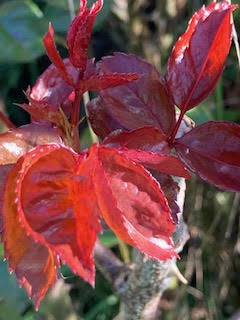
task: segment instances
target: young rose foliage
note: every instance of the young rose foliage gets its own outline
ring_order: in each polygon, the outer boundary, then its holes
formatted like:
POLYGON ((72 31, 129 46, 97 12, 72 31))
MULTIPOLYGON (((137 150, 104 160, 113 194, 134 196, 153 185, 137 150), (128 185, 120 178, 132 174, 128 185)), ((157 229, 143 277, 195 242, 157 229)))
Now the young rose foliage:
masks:
POLYGON ((24 285, 37 308, 50 286, 54 284, 57 276, 56 271, 61 262, 68 264, 72 270, 94 286, 95 272, 93 257, 94 244, 101 229, 100 219, 104 219, 108 225, 121 239, 134 246, 150 257, 165 260, 176 256, 172 236, 177 217, 178 209, 175 202, 177 188, 170 175, 188 178, 189 174, 184 165, 215 185, 232 190, 239 190, 239 180, 233 174, 239 171, 240 145, 239 126, 223 122, 212 122, 195 128, 176 140, 176 135, 185 112, 206 97, 214 87, 222 71, 231 43, 232 24, 231 15, 236 6, 229 5, 227 1, 215 2, 197 12, 190 23, 187 31, 176 44, 170 57, 167 76, 162 77, 156 69, 145 61, 135 56, 118 53, 111 57, 104 58, 95 67, 93 59, 88 61, 88 50, 92 27, 97 14, 101 9, 103 1, 97 0, 91 8, 87 8, 87 0, 82 0, 79 12, 70 26, 67 37, 69 58, 62 60, 53 39, 54 32, 52 26, 44 37, 44 44, 52 65, 40 76, 32 90, 26 92, 30 104, 20 105, 31 114, 33 123, 0 136, 0 146, 4 152, 0 164, 1 176, 5 179, 8 172, 4 190, 0 190, 3 216, 3 234, 5 253, 10 269, 15 272, 20 285, 24 285), (101 146, 94 144, 89 150, 79 151, 78 131, 79 112, 82 95, 87 90, 99 90, 99 97, 88 104, 90 120, 95 131, 104 140, 101 146), (157 181, 144 167, 160 172, 157 181), (174 104, 179 106, 181 113, 177 122, 174 104), (36 127, 42 128, 49 133, 41 140, 42 133, 36 127), (178 151, 179 158, 170 154, 173 147, 178 151), (29 132, 38 132, 40 136, 35 139, 29 132), (211 169, 206 165, 211 159, 211 169))
POLYGON ((89 116, 94 131, 109 144, 118 148, 137 148, 144 151, 147 145, 148 151, 159 154, 169 152, 172 148, 176 149, 178 155, 185 164, 187 168, 197 174, 203 179, 212 184, 223 189, 233 191, 240 191, 240 185, 239 179, 240 169, 240 126, 227 121, 221 122, 216 121, 203 124, 186 133, 181 138, 175 139, 187 109, 193 108, 210 94, 214 88, 222 72, 232 41, 232 13, 238 5, 230 5, 228 1, 219 1, 203 7, 193 15, 186 31, 179 39, 173 49, 168 61, 167 74, 163 78, 155 68, 145 61, 135 56, 118 53, 111 57, 104 58, 98 66, 102 73, 113 72, 118 72, 124 69, 130 72, 139 72, 144 75, 135 82, 99 92, 99 96, 88 104, 89 116), (181 112, 176 123, 174 104, 180 108, 181 112))
MULTIPOLYGON (((52 65, 40 76, 32 90, 28 89, 26 93, 29 103, 20 105, 31 114, 32 123, 6 133, 0 136, 0 147, 2 151, 0 159, 1 177, 6 180, 5 185, 1 190, 1 206, 2 212, 0 223, 4 245, 5 256, 8 260, 10 270, 15 272, 20 285, 25 287, 29 296, 33 301, 37 309, 48 289, 57 279, 57 269, 61 263, 67 263, 73 271, 94 286, 95 274, 93 251, 98 234, 101 230, 100 220, 104 219, 110 228, 123 240, 136 247, 151 258, 165 260, 177 256, 172 239, 175 222, 166 198, 159 184, 143 165, 168 175, 175 175, 188 179, 189 175, 181 160, 171 155, 166 142, 166 133, 149 127, 163 142, 152 140, 152 147, 147 147, 144 142, 139 146, 134 143, 117 146, 113 136, 101 146, 93 145, 89 150, 79 151, 78 128, 79 112, 82 95, 86 90, 102 90, 129 83, 140 78, 141 70, 134 72, 102 72, 99 64, 94 67, 94 59, 88 60, 87 55, 92 27, 96 16, 103 4, 101 0, 97 0, 89 10, 86 1, 81 1, 81 9, 70 26, 67 37, 67 42, 69 49, 69 58, 62 60, 53 39, 54 32, 52 26, 44 37, 44 44, 52 65), (160 151, 153 154, 152 148, 160 151)), ((168 133, 174 121, 174 109, 171 103, 172 114, 165 113, 169 120, 164 127, 168 133)), ((156 79, 156 86, 168 96, 161 79, 156 79)))

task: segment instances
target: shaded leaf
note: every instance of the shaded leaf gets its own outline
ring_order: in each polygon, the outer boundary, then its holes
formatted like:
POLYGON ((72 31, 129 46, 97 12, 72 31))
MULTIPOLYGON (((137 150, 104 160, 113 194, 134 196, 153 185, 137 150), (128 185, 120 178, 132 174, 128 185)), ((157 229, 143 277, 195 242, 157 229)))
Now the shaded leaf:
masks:
MULTIPOLYGON (((168 134, 175 122, 175 112, 174 107, 170 101, 166 89, 165 82, 156 69, 150 64, 136 56, 119 53, 115 53, 115 55, 110 57, 106 57, 98 63, 97 68, 99 73, 105 74, 117 72, 120 73, 137 73, 141 75, 140 79, 131 83, 114 88, 100 91, 101 100, 97 102, 105 109, 104 114, 113 121, 117 122, 121 125, 113 129, 119 129, 124 128, 128 130, 136 129, 147 125, 151 125, 161 129, 164 133, 168 134)), ((91 116, 89 121, 93 121, 93 128, 100 127, 96 124, 104 117, 97 112, 93 120, 91 116)), ((93 99, 88 105, 89 113, 92 114, 92 110, 96 108, 96 103, 93 99)))
POLYGON ((174 102, 178 107, 186 111, 200 103, 214 88, 223 70, 224 64, 230 48, 232 37, 232 28, 231 17, 232 11, 238 6, 234 5, 229 5, 228 1, 217 2, 213 1, 209 6, 204 6, 197 12, 193 16, 190 22, 187 30, 179 39, 175 45, 168 62, 167 81, 168 87, 174 102))
POLYGON ((236 124, 228 122, 217 122, 211 121, 198 126, 188 133, 176 140, 175 145, 177 152, 188 168, 197 174, 206 181, 220 188, 235 191, 240 191, 240 126, 236 124))
POLYGON ((2 213, 3 203, 3 196, 5 187, 5 183, 7 176, 9 172, 13 166, 14 165, 1 165, 0 168, 0 182, 1 180, 0 189, 0 234, 2 233, 3 229, 2 213))
MULTIPOLYGON (((159 185, 143 167, 131 162, 126 158, 115 151, 116 150, 103 147, 99 147, 98 154, 99 163, 96 167, 94 175, 95 179, 94 182, 100 209, 105 220, 111 229, 123 240, 136 247, 149 256, 163 260, 176 256, 171 238, 174 226, 166 199, 159 185)), ((97 152, 92 146, 91 153, 97 152)))
POLYGON ((178 185, 173 179, 171 176, 154 171, 152 171, 153 176, 155 177, 160 184, 162 191, 163 189, 164 194, 168 201, 169 206, 171 210, 171 215, 175 223, 178 223, 178 214, 180 211, 180 209, 177 203, 177 197, 180 189, 178 185))
MULTIPOLYGON (((39 77, 31 92, 31 97, 33 106, 34 108, 34 100, 36 101, 36 105, 39 102, 46 105, 51 106, 53 112, 57 112, 60 106, 69 116, 71 109, 72 103, 71 94, 73 91, 73 87, 67 84, 62 78, 58 70, 52 63, 39 77)), ((78 75, 78 70, 74 67, 72 65, 69 59, 64 59, 64 64, 68 73, 73 77, 74 83, 77 79, 78 75)))
POLYGON ((0 53, 0 62, 28 62, 38 57, 44 52, 41 39, 44 32, 45 32, 46 22, 43 18, 43 15, 34 2, 25 0, 17 0, 13 1, 7 1, 0 6, 0 47, 4 49, 0 53))
POLYGON ((137 73, 122 74, 118 73, 114 73, 110 74, 100 75, 97 74, 92 76, 88 78, 82 82, 80 82, 80 87, 82 92, 89 91, 97 91, 115 87, 121 85, 137 80, 139 77, 137 73))
POLYGON ((136 149, 144 151, 150 151, 156 153, 166 153, 166 154, 170 153, 170 149, 167 141, 167 137, 161 130, 154 127, 148 126, 149 127, 144 127, 134 130, 128 132, 120 130, 117 130, 111 133, 103 142, 105 145, 114 148, 121 148, 136 149))
POLYGON ((118 120, 113 118, 106 107, 105 103, 101 97, 97 97, 89 102, 87 105, 88 113, 88 117, 92 128, 99 138, 103 139, 106 137, 112 132, 117 129, 123 129, 127 130, 118 122, 118 120))

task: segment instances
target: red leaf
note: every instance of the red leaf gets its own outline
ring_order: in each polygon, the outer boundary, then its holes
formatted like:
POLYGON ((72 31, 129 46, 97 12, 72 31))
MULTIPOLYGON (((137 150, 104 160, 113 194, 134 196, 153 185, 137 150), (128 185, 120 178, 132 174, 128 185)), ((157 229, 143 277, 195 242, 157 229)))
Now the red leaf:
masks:
MULTIPOLYGON (((100 209, 106 222, 113 231, 123 240, 136 247, 149 256, 157 259, 164 260, 171 258, 177 255, 174 251, 172 239, 171 238, 174 226, 166 199, 159 185, 143 167, 133 163, 126 158, 115 151, 116 150, 103 147, 98 148, 98 157, 99 161, 94 173, 94 183, 100 209)), ((91 153, 97 152, 96 147, 92 147, 91 153)))
POLYGON ((68 264, 73 271, 94 286, 95 274, 95 270, 92 257, 92 253, 97 234, 100 229, 99 223, 97 217, 97 207, 95 199, 92 193, 90 175, 88 171, 92 170, 88 163, 83 160, 83 156, 78 155, 69 149, 60 145, 52 144, 38 147, 25 155, 21 171, 18 177, 17 191, 18 201, 18 213, 24 227, 32 238, 49 248, 57 255, 59 255, 62 261, 68 264), (29 186, 31 186, 31 191, 29 194, 29 186))
POLYGON ((103 5, 103 0, 97 0, 89 10, 86 6, 87 2, 86 0, 82 5, 81 3, 80 12, 76 16, 72 22, 69 28, 67 38, 67 43, 69 50, 70 60, 74 66, 80 68, 83 73, 86 68, 88 53, 89 46, 91 37, 92 28, 98 13, 101 9, 103 5))
POLYGON ((160 172, 171 175, 183 177, 189 179, 190 177, 188 172, 181 161, 177 158, 168 154, 170 153, 170 149, 167 142, 167 138, 161 131, 156 128, 152 127, 144 127, 128 132, 123 132, 119 130, 115 131, 104 140, 104 145, 109 146, 107 147, 117 148, 119 152, 123 154, 129 159, 137 163, 139 163, 150 169, 154 169, 160 172))
POLYGON ((72 86, 74 86, 74 81, 72 75, 68 71, 62 58, 57 50, 56 45, 53 38, 54 34, 54 31, 50 22, 49 26, 49 30, 48 31, 43 38, 44 45, 49 58, 52 62, 54 64, 63 80, 67 83, 72 86))
POLYGON ((82 92, 91 91, 97 91, 109 88, 111 88, 131 82, 136 80, 139 79, 139 75, 136 73, 123 74, 117 73, 113 73, 111 74, 99 75, 97 74, 92 76, 81 82, 79 87, 80 87, 82 92))
POLYGON ((109 113, 105 103, 101 98, 102 97, 97 97, 89 102, 87 105, 88 113, 88 117, 92 128, 99 138, 103 139, 109 135, 112 132, 117 129, 127 129, 123 127, 122 127, 118 121, 112 117, 110 113, 109 113))
MULTIPOLYGON (((115 73, 137 73, 142 75, 140 79, 131 83, 114 88, 100 91, 101 101, 99 102, 106 111, 104 111, 108 118, 112 118, 113 121, 117 122, 121 125, 113 129, 119 129, 123 128, 131 130, 148 125, 154 126, 160 129, 168 135, 175 122, 175 110, 173 105, 170 101, 167 92, 164 80, 153 66, 136 56, 117 53, 111 57, 105 57, 97 66, 98 72, 103 74, 115 73)), ((103 116, 96 112, 93 127, 98 127, 97 122, 102 120, 103 116)), ((88 106, 90 114, 96 106, 93 100, 88 106)))
POLYGON ((22 126, 14 130, 10 130, 5 133, 0 135, 0 165, 3 165, 16 163, 17 160, 31 149, 38 145, 42 145, 50 143, 61 143, 62 140, 55 130, 48 124, 39 124, 33 123, 26 125, 22 126))
POLYGON ((211 121, 203 124, 197 127, 179 139, 176 139, 175 146, 179 155, 185 163, 188 168, 199 175, 203 179, 210 183, 211 183, 220 188, 235 191, 240 191, 240 126, 230 122, 215 122, 211 121))
POLYGON ((144 151, 150 151, 154 153, 163 153, 170 154, 170 149, 167 142, 167 137, 161 130, 154 127, 148 126, 149 127, 144 127, 134 130, 127 132, 121 130, 117 130, 111 133, 103 142, 106 146, 114 148, 119 148, 138 149, 144 151))
POLYGON ((123 148, 119 148, 118 151, 130 160, 135 162, 141 164, 146 167, 160 172, 166 174, 185 178, 190 180, 190 176, 187 170, 181 160, 171 155, 167 154, 160 154, 138 150, 123 148))
MULTIPOLYGON (((16 195, 15 191, 18 177, 18 173, 21 168, 23 161, 23 157, 15 167, 11 170, 7 181, 5 190, 3 211, 4 225, 4 246, 5 256, 8 260, 10 271, 14 271, 20 286, 24 286, 26 289, 29 297, 34 301, 35 307, 37 310, 41 301, 45 295, 48 289, 54 282, 56 278, 56 271, 55 269, 56 261, 50 249, 39 243, 34 242, 32 238, 28 236, 25 230, 19 221, 17 209, 16 195)), ((29 185, 28 187, 28 193, 29 191, 29 185)))
POLYGON ((0 182, 1 180, 0 189, 0 236, 3 230, 2 212, 3 208, 3 196, 5 187, 5 183, 7 178, 7 176, 9 172, 13 166, 14 165, 1 165, 0 168, 0 182))
MULTIPOLYGON (((57 68, 52 64, 46 69, 38 79, 31 92, 31 96, 33 107, 34 108, 37 103, 45 104, 51 107, 53 112, 58 111, 60 105, 66 114, 70 114, 72 103, 71 99, 69 97, 73 90, 73 87, 67 84, 62 78, 57 68)), ((72 65, 69 59, 64 59, 64 64, 69 74, 71 74, 75 82, 78 76, 78 70, 74 67, 72 65)))
POLYGON ((164 194, 167 199, 169 206, 171 210, 171 215, 175 223, 178 223, 178 214, 180 211, 180 209, 178 205, 177 200, 179 193, 179 189, 180 189, 177 183, 173 180, 171 176, 154 171, 152 171, 152 173, 154 177, 160 184, 162 191, 163 189, 164 194))
POLYGON ((193 16, 190 22, 187 30, 179 39, 174 47, 168 63, 167 84, 175 104, 184 111, 188 110, 200 103, 214 88, 221 74, 230 48, 232 37, 232 28, 231 17, 232 11, 238 6, 234 5, 229 5, 228 1, 216 2, 215 1, 206 7, 204 6, 197 12, 193 16))

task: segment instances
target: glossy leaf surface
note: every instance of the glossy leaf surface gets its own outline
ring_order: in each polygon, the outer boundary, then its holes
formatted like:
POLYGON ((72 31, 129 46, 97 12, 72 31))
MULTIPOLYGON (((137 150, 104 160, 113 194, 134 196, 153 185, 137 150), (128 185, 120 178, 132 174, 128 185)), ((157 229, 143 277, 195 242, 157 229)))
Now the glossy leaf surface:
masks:
MULTIPOLYGON (((72 100, 69 97, 73 90, 73 87, 67 84, 62 78, 57 68, 52 64, 46 69, 38 79, 31 92, 31 99, 33 99, 32 103, 34 109, 34 101, 51 106, 55 113, 58 109, 60 105, 64 111, 68 112, 71 107, 72 100)), ((72 76, 75 82, 76 81, 78 74, 77 68, 73 67, 69 59, 64 59, 64 64, 67 70, 72 76)))
POLYGON ((170 154, 170 149, 167 142, 167 136, 160 130, 154 127, 148 126, 149 127, 144 127, 134 130, 128 132, 120 130, 117 130, 113 132, 103 141, 104 145, 114 148, 121 148, 136 149, 144 151, 149 151, 155 153, 163 153, 170 154))
POLYGON ((97 91, 115 87, 118 86, 131 82, 138 79, 139 77, 137 73, 122 74, 120 73, 114 73, 110 74, 100 75, 97 74, 90 77, 81 82, 79 87, 80 87, 82 92, 91 91, 97 91))
POLYGON ((81 3, 80 11, 73 20, 69 28, 67 38, 67 44, 69 49, 70 59, 73 65, 81 69, 81 71, 85 71, 87 62, 88 52, 93 25, 95 21, 96 17, 98 13, 101 9, 103 5, 103 0, 98 0, 94 3, 90 9, 87 8, 87 1, 83 0, 81 3))
POLYGON ((214 88, 223 70, 224 64, 230 48, 232 37, 232 28, 231 17, 232 11, 238 6, 234 5, 229 5, 228 1, 223 1, 219 2, 213 2, 207 6, 203 6, 199 11, 194 14, 185 33, 178 40, 174 47, 168 63, 167 80, 169 91, 175 104, 181 109, 188 110, 200 103, 214 88))
POLYGON ((33 239, 41 243, 50 248, 56 255, 60 256, 61 260, 69 265, 73 271, 94 286, 95 270, 91 255, 97 234, 99 230, 99 224, 95 214, 96 210, 88 210, 88 206, 96 207, 94 202, 90 196, 86 198, 86 193, 89 192, 88 183, 90 167, 86 164, 79 174, 79 177, 75 175, 77 169, 81 162, 82 158, 72 151, 60 145, 54 144, 38 147, 25 156, 21 171, 18 176, 17 192, 18 200, 18 212, 24 227, 33 239), (88 238, 84 237, 84 232, 88 232, 88 238), (87 218, 92 227, 88 228, 87 218), (31 192, 30 194, 28 188, 31 184, 31 192))
POLYGON ((54 29, 53 29, 51 24, 49 24, 49 28, 48 32, 44 35, 43 40, 46 51, 49 58, 52 62, 58 71, 63 80, 68 84, 72 86, 74 86, 74 81, 72 75, 68 71, 65 64, 63 59, 61 57, 56 47, 53 36, 54 36, 54 29))
POLYGON ((61 143, 61 138, 53 128, 48 124, 39 124, 34 123, 22 126, 14 130, 10 130, 5 133, 0 135, 0 165, 4 165, 11 164, 15 163, 19 158, 30 150, 38 145, 42 145, 50 143, 61 143))
POLYGON ((18 173, 22 166, 23 158, 11 171, 8 178, 5 191, 3 208, 4 228, 4 238, 5 256, 8 260, 10 270, 15 272, 18 281, 20 285, 25 287, 29 296, 33 301, 37 310, 41 301, 45 295, 49 287, 55 282, 56 276, 56 272, 55 268, 56 262, 52 252, 49 248, 37 243, 28 235, 26 230, 19 221, 16 198, 16 188, 18 176, 18 173))
MULTIPOLYGON (((175 110, 169 99, 163 78, 153 66, 136 56, 117 53, 113 56, 104 58, 97 66, 99 73, 105 74, 114 72, 123 73, 132 73, 136 72, 141 75, 140 79, 132 83, 114 88, 105 90, 100 92, 101 102, 93 100, 88 106, 90 115, 92 114, 92 109, 96 109, 95 103, 100 103, 105 110, 104 113, 114 121, 121 125, 114 129, 126 128, 124 129, 131 130, 148 125, 154 126, 160 129, 165 133, 169 132, 175 122, 175 110)), ((100 122, 103 116, 97 113, 94 118, 90 117, 91 124, 98 135, 98 118, 100 122)))
POLYGON ((201 178, 210 183, 211 183, 220 188, 235 191, 240 191, 240 126, 236 124, 228 122, 207 122, 197 127, 179 139, 176 140, 175 146, 179 155, 189 169, 198 174, 201 178))
POLYGON ((161 154, 150 152, 132 149, 123 148, 119 148, 118 151, 130 160, 143 165, 148 168, 167 174, 190 179, 190 176, 182 161, 178 158, 168 154, 161 154))
POLYGON ((104 147, 100 147, 98 153, 99 163, 96 167, 95 178, 94 182, 100 209, 105 220, 111 229, 123 240, 136 247, 149 256, 155 258, 163 260, 176 256, 171 238, 174 227, 174 225, 166 199, 159 185, 143 167, 131 162, 125 157, 121 155, 114 150, 104 147))

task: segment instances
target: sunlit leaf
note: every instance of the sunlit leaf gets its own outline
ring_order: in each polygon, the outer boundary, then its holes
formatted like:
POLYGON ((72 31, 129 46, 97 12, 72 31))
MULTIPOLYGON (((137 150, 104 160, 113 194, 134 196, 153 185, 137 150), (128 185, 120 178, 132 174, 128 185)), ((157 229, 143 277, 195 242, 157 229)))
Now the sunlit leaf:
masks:
POLYGON ((232 39, 232 28, 231 17, 232 11, 238 6, 234 5, 230 5, 228 1, 214 2, 207 6, 204 6, 194 14, 189 24, 187 31, 179 38, 174 47, 168 63, 167 80, 168 87, 175 104, 185 111, 195 106, 203 100, 214 88, 223 70, 224 64, 229 51, 232 39))

